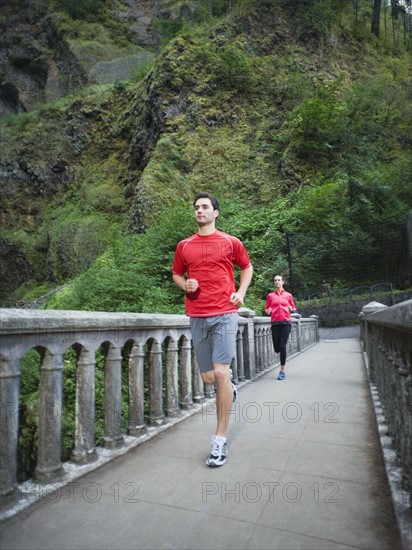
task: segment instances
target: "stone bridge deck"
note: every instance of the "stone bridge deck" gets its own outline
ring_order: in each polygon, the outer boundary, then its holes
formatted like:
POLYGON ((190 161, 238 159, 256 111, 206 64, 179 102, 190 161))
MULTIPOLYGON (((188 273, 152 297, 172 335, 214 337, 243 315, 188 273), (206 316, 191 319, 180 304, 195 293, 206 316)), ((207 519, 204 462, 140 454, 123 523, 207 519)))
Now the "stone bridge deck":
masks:
POLYGON ((203 410, 119 458, 41 500, 0 525, 2 549, 223 549, 402 549, 385 470, 359 338, 342 338, 336 333, 287 362, 286 381, 277 381, 275 369, 240 387, 238 400, 232 409, 227 465, 211 470, 204 462, 215 425, 212 402, 205 405, 203 410))

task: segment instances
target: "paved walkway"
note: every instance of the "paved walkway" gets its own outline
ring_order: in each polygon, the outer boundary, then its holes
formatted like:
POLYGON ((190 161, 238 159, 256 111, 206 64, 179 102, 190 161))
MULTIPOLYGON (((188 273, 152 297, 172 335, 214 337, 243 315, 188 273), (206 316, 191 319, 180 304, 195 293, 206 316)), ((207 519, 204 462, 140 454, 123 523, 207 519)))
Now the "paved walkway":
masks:
POLYGON ((156 549, 329 549, 345 549, 392 550, 401 548, 384 467, 359 340, 330 335, 304 353, 288 360, 286 381, 277 381, 277 368, 240 388, 238 400, 233 407, 230 431, 228 463, 221 468, 209 469, 204 462, 215 423, 212 404, 206 405, 203 410, 124 455, 64 488, 61 494, 34 505, 1 525, 1 549, 156 549))

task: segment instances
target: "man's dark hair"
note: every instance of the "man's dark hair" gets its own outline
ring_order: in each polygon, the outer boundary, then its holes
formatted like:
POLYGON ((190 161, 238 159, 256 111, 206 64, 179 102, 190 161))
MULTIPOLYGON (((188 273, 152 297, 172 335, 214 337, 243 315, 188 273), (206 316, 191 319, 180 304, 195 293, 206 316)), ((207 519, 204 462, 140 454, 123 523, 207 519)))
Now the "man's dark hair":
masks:
POLYGON ((207 192, 197 192, 195 196, 193 204, 194 207, 195 205, 197 200, 202 198, 206 198, 210 199, 212 205, 214 210, 219 210, 219 205, 217 200, 214 196, 207 192))

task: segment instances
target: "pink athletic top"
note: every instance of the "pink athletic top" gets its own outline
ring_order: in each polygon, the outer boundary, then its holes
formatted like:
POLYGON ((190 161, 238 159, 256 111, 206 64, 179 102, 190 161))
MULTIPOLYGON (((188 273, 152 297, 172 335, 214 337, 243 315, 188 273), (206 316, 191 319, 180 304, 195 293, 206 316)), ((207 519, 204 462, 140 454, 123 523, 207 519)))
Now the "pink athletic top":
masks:
POLYGON ((293 299, 292 295, 283 289, 279 294, 278 290, 268 294, 265 309, 272 308, 271 317, 271 322, 287 321, 291 321, 289 306, 294 310, 296 309, 293 299))
POLYGON ((197 233, 179 242, 175 254, 172 270, 174 274, 182 276, 187 272, 187 277, 196 279, 200 285, 195 292, 186 294, 185 304, 187 315, 193 317, 205 317, 237 312, 237 307, 230 303, 230 295, 236 291, 234 280, 234 265, 238 266, 243 270, 251 265, 250 259, 244 246, 240 240, 217 229, 212 235, 202 236, 197 233))

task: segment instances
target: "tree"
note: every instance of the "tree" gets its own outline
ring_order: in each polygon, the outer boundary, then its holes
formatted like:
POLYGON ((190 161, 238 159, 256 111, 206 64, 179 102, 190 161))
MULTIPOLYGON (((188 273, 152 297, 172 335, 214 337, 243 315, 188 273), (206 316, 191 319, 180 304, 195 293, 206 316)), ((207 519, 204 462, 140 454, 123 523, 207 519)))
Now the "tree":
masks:
POLYGON ((353 8, 355 12, 355 24, 354 29, 355 35, 357 32, 358 21, 359 7, 359 0, 353 0, 353 8))
POLYGON ((377 37, 379 37, 380 31, 380 22, 381 6, 382 0, 374 0, 372 19, 371 32, 377 37))

